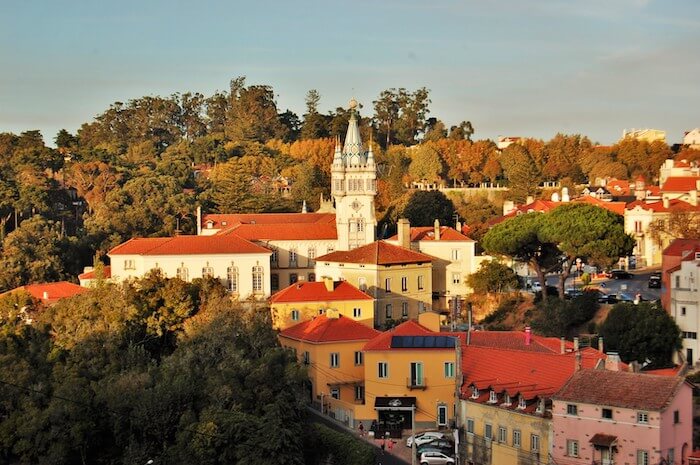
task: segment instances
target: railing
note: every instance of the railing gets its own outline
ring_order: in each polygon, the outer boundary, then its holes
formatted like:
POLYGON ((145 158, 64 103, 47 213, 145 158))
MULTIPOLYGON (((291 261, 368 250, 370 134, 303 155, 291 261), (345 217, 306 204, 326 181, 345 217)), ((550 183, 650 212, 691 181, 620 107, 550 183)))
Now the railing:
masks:
POLYGON ((415 378, 407 378, 406 387, 412 390, 415 389, 426 389, 426 379, 424 378, 419 379, 415 378))

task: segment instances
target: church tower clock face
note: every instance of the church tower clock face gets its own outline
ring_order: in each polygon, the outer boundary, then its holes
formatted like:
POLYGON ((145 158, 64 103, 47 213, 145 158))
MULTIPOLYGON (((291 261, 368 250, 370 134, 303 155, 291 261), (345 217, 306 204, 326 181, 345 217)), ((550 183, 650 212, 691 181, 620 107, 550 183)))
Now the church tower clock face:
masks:
POLYGON ((356 211, 360 210, 362 206, 362 205, 359 201, 355 200, 351 203, 351 207, 356 211))

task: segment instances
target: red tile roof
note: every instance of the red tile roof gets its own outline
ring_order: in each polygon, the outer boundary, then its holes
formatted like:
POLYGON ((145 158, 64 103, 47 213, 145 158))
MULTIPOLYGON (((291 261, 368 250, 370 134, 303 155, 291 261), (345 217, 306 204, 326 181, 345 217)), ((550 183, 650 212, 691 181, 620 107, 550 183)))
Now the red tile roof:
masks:
POLYGON ((407 249, 389 244, 383 241, 376 241, 372 243, 349 251, 335 251, 317 258, 316 261, 321 261, 345 263, 370 264, 383 265, 431 262, 433 258, 427 255, 407 249))
POLYGON ((619 202, 605 201, 589 196, 583 196, 573 200, 573 202, 588 203, 608 210, 619 215, 624 215, 625 206, 625 202, 619 202))
POLYGON ((217 235, 225 235, 234 234, 248 240, 337 240, 337 229, 335 223, 320 223, 311 225, 298 223, 290 223, 288 224, 237 224, 219 232, 217 235))
POLYGON ((684 177, 669 177, 661 188, 662 191, 667 192, 687 192, 694 191, 698 189, 698 183, 700 180, 700 176, 686 176, 684 177))
MULTIPOLYGON (((95 270, 92 270, 79 274, 79 279, 89 280, 92 279, 96 279, 96 274, 95 270)), ((111 266, 108 266, 108 265, 103 267, 103 279, 107 279, 111 277, 111 266)))
POLYGON ((673 366, 675 367, 668 368, 649 370, 640 372, 643 374, 648 374, 662 376, 678 376, 680 371, 682 367, 680 366, 673 366))
POLYGON ((66 281, 49 283, 31 284, 19 287, 1 294, 0 297, 21 291, 25 291, 34 298, 46 302, 54 302, 64 298, 72 297, 89 291, 88 289, 66 281))
POLYGON ((610 192, 620 196, 629 195, 630 193, 630 183, 626 180, 621 180, 613 179, 606 182, 606 187, 610 192))
POLYGON ((312 282, 304 281, 295 283, 273 295, 270 299, 272 303, 293 302, 326 301, 353 300, 372 300, 372 297, 366 294, 348 282, 346 281, 337 281, 333 283, 333 290, 329 291, 324 281, 316 282, 312 282))
POLYGON ((315 318, 288 328, 280 332, 279 336, 307 342, 321 343, 347 341, 366 341, 376 337, 381 333, 354 320, 341 315, 337 318, 328 318, 325 314, 315 318))
POLYGON ((698 247, 700 247, 700 240, 696 239, 675 239, 672 243, 663 250, 663 256, 677 256, 681 257, 690 251, 694 250, 698 247))
MULTIPOLYGON (((515 209, 506 215, 487 222, 490 224, 497 224, 509 218, 522 214, 533 212, 540 212, 542 213, 550 211, 567 203, 563 202, 558 202, 538 199, 529 204, 516 206, 515 209)), ((572 200, 571 202, 586 203, 602 208, 606 209, 612 212, 620 215, 624 214, 625 202, 617 202, 605 201, 586 195, 585 195, 572 200)))
POLYGON ((433 335, 438 334, 412 320, 408 320, 387 331, 385 331, 370 341, 363 347, 363 351, 379 351, 390 350, 403 350, 405 349, 391 349, 391 341, 393 336, 410 336, 433 335))
MULTIPOLYGON (((526 344, 526 333, 521 331, 472 331, 470 343, 473 346, 497 348, 518 350, 545 353, 555 353, 557 354, 561 352, 561 340, 557 338, 549 338, 531 334, 531 340, 529 345, 526 344)), ((573 351, 573 343, 565 340, 565 350, 569 351, 573 351)))
POLYGON ((593 370, 588 369, 577 372, 573 376, 553 398, 558 400, 634 409, 658 411, 665 409, 685 381, 683 377, 649 375, 621 371, 593 370))
POLYGON ((669 206, 665 207, 662 201, 652 202, 648 203, 638 200, 627 204, 626 210, 631 210, 637 207, 650 211, 657 212, 657 213, 675 211, 700 211, 700 205, 696 206, 684 201, 677 199, 673 199, 669 201, 669 206))
MULTIPOLYGON (((474 242, 474 240, 459 232, 453 228, 445 226, 440 226, 440 241, 465 241, 474 242)), ((410 227, 411 242, 414 242, 426 240, 435 240, 434 227, 410 227)), ((398 235, 395 235, 387 240, 398 240, 398 235)))
POLYGON ((237 224, 286 224, 335 223, 335 214, 331 213, 256 213, 244 214, 205 214, 202 218, 202 228, 206 228, 207 221, 213 221, 213 228, 219 229, 237 224))
POLYGON ((164 238, 135 238, 113 248, 107 255, 182 255, 250 253, 271 253, 269 250, 233 234, 223 236, 179 236, 164 238))
MULTIPOLYGON (((551 395, 558 391, 576 370, 576 356, 572 351, 565 354, 538 352, 475 346, 471 345, 464 348, 462 358, 462 368, 465 379, 463 386, 463 395, 466 399, 471 396, 470 386, 475 386, 480 390, 493 389, 499 392, 505 390, 509 395, 524 394, 527 399, 541 395, 551 395)), ((594 368, 606 355, 592 349, 586 348, 581 351, 581 363, 584 368, 594 368)))

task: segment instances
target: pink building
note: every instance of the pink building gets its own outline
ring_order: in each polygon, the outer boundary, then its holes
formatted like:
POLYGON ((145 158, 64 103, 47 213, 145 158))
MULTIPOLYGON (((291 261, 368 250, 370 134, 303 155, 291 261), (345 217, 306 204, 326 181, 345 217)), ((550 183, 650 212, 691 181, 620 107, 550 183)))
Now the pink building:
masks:
POLYGON ((604 370, 581 370, 576 373, 553 398, 553 437, 552 460, 557 464, 631 465, 684 464, 692 449, 692 388, 682 377, 604 370))

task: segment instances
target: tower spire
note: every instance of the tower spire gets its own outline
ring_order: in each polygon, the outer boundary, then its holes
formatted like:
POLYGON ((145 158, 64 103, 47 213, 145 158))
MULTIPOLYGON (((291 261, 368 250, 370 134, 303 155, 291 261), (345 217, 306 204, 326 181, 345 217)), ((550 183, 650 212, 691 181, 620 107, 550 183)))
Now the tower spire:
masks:
POLYGON ((350 118, 346 135, 345 142, 343 149, 343 156, 344 154, 347 166, 358 165, 364 162, 364 153, 359 128, 356 109, 358 104, 354 98, 349 101, 350 118))

